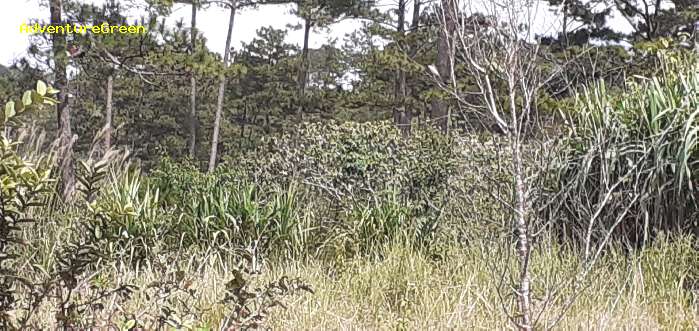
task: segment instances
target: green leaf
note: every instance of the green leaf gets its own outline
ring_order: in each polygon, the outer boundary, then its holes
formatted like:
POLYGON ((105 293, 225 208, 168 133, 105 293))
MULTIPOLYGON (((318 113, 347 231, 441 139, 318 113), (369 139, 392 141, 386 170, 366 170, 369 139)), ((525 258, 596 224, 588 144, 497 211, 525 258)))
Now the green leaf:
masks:
POLYGON ((47 90, 47 86, 43 81, 39 80, 37 83, 36 91, 42 96, 43 96, 46 94, 47 90))
POLYGON ((15 115, 15 109, 14 105, 15 105, 14 101, 9 101, 6 105, 4 115, 5 113, 5 118, 6 122, 8 120, 15 115))
POLYGON ((123 324, 122 330, 127 331, 133 329, 136 325, 136 321, 132 319, 127 321, 123 324))
POLYGON ((103 237, 102 229, 98 226, 97 225, 94 229, 94 233, 95 237, 97 240, 101 240, 103 237))
POLYGON ((59 103, 60 102, 56 99, 49 97, 43 97, 43 103, 46 104, 51 105, 55 105, 59 103))
POLYGON ((22 103, 26 106, 28 106, 32 104, 32 91, 27 91, 23 94, 22 99, 22 103))
POLYGON ((40 94, 37 92, 33 92, 32 91, 31 96, 33 103, 38 104, 40 104, 44 102, 44 97, 40 94))
POLYGON ((60 90, 58 90, 50 86, 49 85, 47 92, 47 94, 52 95, 54 95, 60 92, 60 90))

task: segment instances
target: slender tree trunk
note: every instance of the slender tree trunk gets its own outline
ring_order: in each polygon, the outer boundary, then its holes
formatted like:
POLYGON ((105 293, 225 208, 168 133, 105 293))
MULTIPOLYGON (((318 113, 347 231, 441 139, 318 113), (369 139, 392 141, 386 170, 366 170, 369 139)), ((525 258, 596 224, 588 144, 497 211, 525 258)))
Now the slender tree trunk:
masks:
POLYGON ((563 12, 561 35, 562 33, 560 40, 563 48, 567 48, 569 46, 568 33, 568 17, 569 1, 565 0, 563 4, 563 12))
MULTIPOLYGON (((197 90, 196 83, 196 78, 194 72, 192 72, 190 78, 190 105, 189 122, 190 128, 189 153, 189 157, 193 159, 195 157, 196 147, 196 137, 198 120, 196 114, 196 94, 197 90)), ((197 0, 192 0, 191 27, 191 53, 194 54, 196 50, 196 38, 197 34, 196 29, 197 7, 197 0)))
MULTIPOLYGON (((406 74, 403 69, 396 70, 396 75, 394 85, 394 106, 393 110, 394 124, 398 126, 404 137, 408 136, 410 132, 410 122, 405 120, 408 118, 407 114, 407 110, 405 106, 406 90, 406 74)), ((401 49, 405 47, 403 40, 405 33, 405 14, 406 0, 398 0, 398 15, 397 30, 399 41, 398 45, 401 49)))
MULTIPOLYGON (((421 0, 413 0, 413 9, 411 25, 410 29, 410 33, 417 33, 417 29, 419 28, 420 18, 420 14, 421 0)), ((407 129, 408 136, 412 127, 413 109, 407 108, 407 106, 403 115, 404 115, 401 119, 401 124, 407 129)), ((409 58, 414 59, 417 54, 417 46, 413 44, 409 50, 409 58)), ((405 72, 403 79, 405 86, 405 96, 409 95, 412 93, 406 83, 407 78, 405 72)), ((412 74, 411 79, 412 81, 412 74)))
POLYGON ((105 125, 104 140, 104 152, 108 151, 111 147, 112 139, 112 124, 113 90, 113 82, 114 74, 110 73, 107 78, 106 97, 105 125))
MULTIPOLYGON (((413 3, 413 9, 411 25, 411 32, 414 33, 417 31, 419 25, 420 19, 420 14, 421 0, 415 0, 413 3)), ((410 52, 414 52, 417 48, 413 48, 410 52)))
POLYGON ((297 115, 300 123, 303 118, 303 113, 305 110, 305 91, 307 83, 308 75, 308 67, 309 45, 310 29, 311 31, 312 24, 311 20, 305 17, 304 22, 304 39, 302 51, 302 56, 297 79, 298 85, 298 98, 299 102, 297 115))
MULTIPOLYGON (((208 171, 211 172, 215 169, 217 158, 217 151, 219 140, 219 134, 226 87, 226 77, 224 71, 220 76, 220 82, 218 94, 217 105, 214 124, 210 157, 209 162, 208 171)), ((224 69, 227 69, 229 65, 230 47, 237 3, 234 0, 231 4, 226 46, 224 53, 224 69)))
MULTIPOLYGON (((444 14, 445 24, 440 31, 437 48, 437 70, 444 84, 448 84, 448 80, 451 75, 451 65, 450 56, 451 50, 449 38, 452 36, 455 28, 455 17, 453 0, 441 0, 441 12, 444 14)), ((449 117, 448 105, 444 100, 435 98, 432 102, 431 106, 430 119, 435 127, 445 133, 448 131, 449 117)))
POLYGON ((244 105, 243 106, 243 112, 242 117, 240 121, 240 132, 239 147, 242 151, 243 146, 243 142, 245 130, 245 125, 247 117, 248 105, 246 104, 244 105))
MULTIPOLYGON (((515 181, 515 201, 514 205, 515 221, 514 227, 517 233, 517 254, 519 261, 519 288, 517 292, 518 302, 521 315, 520 330, 532 331, 531 308, 531 293, 530 288, 531 280, 529 268, 530 247, 529 224, 529 206, 527 185, 525 181, 525 171, 522 159, 521 130, 520 120, 516 114, 517 105, 516 104, 515 82, 509 81, 509 91, 510 106, 512 117, 511 122, 512 130, 510 131, 509 138, 511 142, 513 173, 515 181)), ((529 113, 527 108, 523 113, 529 113)))
MULTIPOLYGON (((75 187, 75 177, 73 165, 73 150, 72 146, 73 142, 71 127, 67 71, 68 58, 66 52, 66 39, 65 34, 52 34, 52 47, 55 70, 55 80, 54 84, 55 88, 59 90, 58 97, 57 113, 59 148, 57 158, 61 180, 59 184, 59 193, 64 200, 68 199, 75 187)), ((50 21, 52 25, 62 25, 62 4, 61 0, 50 0, 49 4, 50 14, 50 21)))
POLYGON ((517 231, 517 254, 520 265, 520 276, 518 294, 519 307, 522 317, 520 329, 525 330, 532 330, 531 319, 531 305, 529 261, 530 245, 528 227, 528 206, 526 185, 524 179, 524 172, 522 160, 521 149, 518 142, 515 142, 513 148, 513 161, 515 176, 515 193, 516 199, 515 204, 516 222, 515 226, 517 231))

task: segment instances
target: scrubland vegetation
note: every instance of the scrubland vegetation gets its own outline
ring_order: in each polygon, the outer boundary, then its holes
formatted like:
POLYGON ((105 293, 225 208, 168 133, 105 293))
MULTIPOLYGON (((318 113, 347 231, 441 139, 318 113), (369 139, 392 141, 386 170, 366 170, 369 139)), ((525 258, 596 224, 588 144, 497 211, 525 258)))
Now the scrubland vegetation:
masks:
MULTIPOLYGON (((405 2, 401 1, 398 36, 382 50, 355 35, 352 40, 371 49, 347 54, 345 64, 363 75, 349 92, 336 87, 341 69, 315 67, 306 49, 296 54, 278 30, 264 28, 229 67, 229 53, 222 62, 202 45, 194 50, 195 29, 189 53, 177 53, 188 42, 183 29, 170 32, 163 26, 140 45, 151 55, 133 55, 138 66, 116 61, 131 44, 116 37, 71 40, 93 46, 86 58, 64 58, 66 39, 53 38, 53 83, 47 84, 40 68, 16 67, 0 77, 3 102, 0 160, 0 329, 231 330, 260 328, 285 330, 382 329, 416 330, 447 329, 631 329, 694 330, 699 328, 699 67, 695 50, 686 50, 687 38, 662 37, 662 30, 635 31, 632 50, 569 40, 565 30, 553 41, 520 37, 516 18, 504 21, 502 29, 486 24, 496 16, 460 16, 458 2, 442 1, 440 8, 415 8, 414 26, 427 22, 424 29, 405 32, 405 2), (107 115, 96 115, 102 95, 78 87, 106 77, 107 115), (202 66, 175 80, 162 68, 194 63, 202 66), (614 57, 597 68, 596 60, 610 52, 634 57, 616 67, 614 57), (298 59, 300 82, 289 78, 298 59), (436 53, 411 46, 436 44, 436 53), (175 113, 188 99, 192 108, 175 113), (65 73, 69 64, 76 68, 73 77, 65 73), (197 116, 212 122, 199 127, 197 116), (438 66, 424 69, 436 57, 438 66), (54 110, 60 115, 54 132, 54 110), (108 71, 90 76, 94 68, 108 71)), ((63 4, 69 17, 123 19, 113 7, 82 7, 70 1, 63 4)), ((298 13, 306 25, 327 22, 299 3, 298 13)), ((52 0, 52 24, 60 20, 61 1, 52 0)), ((167 1, 151 1, 161 13, 169 11, 167 1)), ((238 4, 224 1, 231 10, 231 28, 238 4)), ((348 12, 329 11, 336 18, 348 12)))
MULTIPOLYGON (((426 129, 406 139, 389 123, 304 124, 293 136, 276 138, 267 151, 225 163, 209 175, 194 166, 165 159, 146 175, 120 151, 110 151, 101 159, 81 162, 78 171, 80 193, 68 204, 49 193, 54 184, 45 154, 31 154, 33 138, 3 145, 3 202, 5 217, 28 224, 7 225, 5 247, 5 267, 19 276, 4 294, 16 301, 7 316, 28 326, 51 328, 57 324, 82 328, 92 326, 189 327, 252 326, 259 324, 280 329, 346 329, 500 328, 508 324, 507 312, 516 311, 510 285, 516 274, 511 226, 502 201, 511 189, 509 170, 497 161, 508 157, 508 148, 501 136, 485 134, 451 137, 426 129)), ((535 223, 541 229, 533 243, 530 268, 533 276, 532 299, 538 327, 575 328, 585 325, 594 328, 693 329, 699 321, 698 301, 699 253, 691 229, 696 229, 696 200, 691 196, 696 159, 680 154, 686 150, 696 152, 696 111, 699 74, 692 70, 632 84, 618 101, 600 85, 579 96, 573 115, 577 128, 551 144, 550 170, 538 174, 546 187, 535 223), (611 198, 600 196, 598 182, 628 176, 611 198), (585 204, 606 204, 591 232, 587 232, 585 204), (600 254, 593 265, 585 261, 585 233, 592 233, 590 241, 600 254), (665 183, 673 188, 656 191, 655 183, 665 183), (551 203, 569 206, 550 211, 551 203)), ((537 163, 544 151, 532 148, 527 159, 537 163)))

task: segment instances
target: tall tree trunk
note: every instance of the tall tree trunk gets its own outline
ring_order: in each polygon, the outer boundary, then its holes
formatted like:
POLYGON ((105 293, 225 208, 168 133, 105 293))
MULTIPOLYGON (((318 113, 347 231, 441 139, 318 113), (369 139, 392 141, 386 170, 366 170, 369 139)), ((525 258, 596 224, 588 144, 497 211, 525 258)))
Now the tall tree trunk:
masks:
POLYGON ((563 8, 562 13, 563 11, 562 23, 561 36, 560 40, 561 46, 565 49, 569 46, 568 33, 568 25, 569 21, 568 20, 569 0, 565 0, 563 4, 563 8))
MULTIPOLYGON (((406 90, 406 74, 403 69, 396 70, 396 75, 394 85, 394 107, 393 111, 394 123, 406 138, 409 134, 410 130, 410 122, 406 121, 407 117, 407 110, 405 106, 406 90)), ((398 12, 397 32, 399 40, 398 45, 402 50, 405 46, 404 40, 405 32, 405 14, 406 0, 398 0, 398 12)))
POLYGON ((224 71, 220 76, 220 82, 218 94, 217 105, 214 123, 208 171, 211 172, 215 169, 217 158, 217 151, 219 140, 219 133, 225 94, 226 82, 226 77, 225 72, 229 65, 230 51, 230 47, 237 3, 234 1, 231 2, 228 30, 226 42, 226 47, 224 53, 224 71))
MULTIPOLYGON (((403 135, 410 135, 410 131, 412 127, 413 109, 411 109, 404 105, 404 110, 400 119, 399 124, 404 128, 403 135)), ((413 0, 413 8, 412 19, 410 29, 410 33, 416 33, 419 25, 420 19, 420 12, 421 0, 413 0)), ((402 82, 404 86, 404 94, 406 97, 412 93, 406 82, 408 74, 403 73, 402 82)), ((417 45, 411 45, 409 52, 409 58, 414 59, 417 54, 417 45)), ((412 82, 412 74, 410 79, 412 82)), ((404 100, 403 103, 405 105, 404 100)))
MULTIPOLYGON (((411 32, 414 33, 417 31, 419 25, 420 19, 420 14, 421 0, 415 0, 413 3, 413 9, 411 25, 411 32)), ((413 54, 416 50, 416 47, 410 50, 413 54)))
MULTIPOLYGON (((441 0, 441 12, 444 16, 445 24, 440 32, 438 41, 437 70, 443 83, 447 84, 448 80, 451 75, 451 43, 449 39, 453 34, 455 28, 454 21, 455 17, 453 0, 441 0)), ((431 107, 430 118, 434 126, 445 133, 448 131, 449 116, 448 105, 444 100, 436 98, 432 102, 431 107)))
POLYGON ((299 102, 297 115, 300 123, 303 118, 303 113, 305 110, 305 91, 307 83, 308 75, 308 67, 309 45, 310 29, 311 31, 312 23, 309 18, 304 18, 304 39, 301 58, 297 80, 298 86, 298 100, 299 102))
POLYGON ((113 82, 114 74, 110 73, 107 78, 106 97, 105 125, 104 140, 104 152, 108 151, 111 147, 112 135, 112 122, 113 92, 113 82))
MULTIPOLYGON (((52 34, 52 47, 55 72, 54 70, 55 79, 54 84, 55 88, 59 90, 58 97, 59 102, 57 106, 58 136, 60 146, 57 157, 59 167, 59 171, 61 180, 59 184, 59 193, 64 200, 69 198, 73 191, 75 186, 75 177, 73 165, 73 140, 71 128, 70 112, 67 71, 68 58, 66 52, 66 39, 65 34, 57 34, 52 34)), ((49 4, 50 14, 50 23, 57 26, 62 24, 62 4, 61 0, 50 0, 49 4)))
MULTIPOLYGON (((195 156, 197 126, 198 122, 196 114, 196 94, 197 90, 196 85, 196 78, 193 70, 190 77, 190 105, 189 122, 190 126, 189 153, 189 157, 193 159, 195 156)), ((197 7, 197 0, 192 0, 191 27, 191 54, 193 55, 196 50, 196 38, 197 34, 196 29, 197 7)))

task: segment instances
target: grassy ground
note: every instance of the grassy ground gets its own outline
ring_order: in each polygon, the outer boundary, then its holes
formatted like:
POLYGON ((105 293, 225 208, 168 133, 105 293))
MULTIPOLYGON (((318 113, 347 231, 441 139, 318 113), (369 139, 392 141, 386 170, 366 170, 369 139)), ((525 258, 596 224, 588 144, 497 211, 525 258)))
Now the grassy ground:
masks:
MULTIPOLYGON (((439 258, 426 256, 396 243, 387 248, 382 258, 354 258, 341 263, 290 261, 271 263, 261 267, 261 273, 249 277, 257 286, 273 281, 283 276, 298 277, 313 288, 314 294, 304 292, 281 299, 287 309, 276 307, 271 310, 265 325, 277 330, 458 329, 503 329, 510 328, 504 310, 514 311, 506 278, 502 284, 503 301, 498 295, 499 273, 509 263, 494 249, 486 249, 487 245, 472 245, 468 248, 449 247, 439 258)), ((603 258, 591 272, 585 283, 587 286, 554 329, 696 330, 699 326, 699 295, 696 282, 698 255, 688 238, 671 243, 663 242, 639 255, 624 256, 621 250, 615 250, 603 258)), ((95 291, 87 285, 127 283, 138 286, 131 298, 125 300, 114 297, 104 301, 104 308, 97 314, 98 320, 110 320, 115 324, 125 321, 123 316, 132 317, 147 329, 154 329, 167 308, 176 312, 169 318, 185 325, 217 327, 231 308, 221 304, 227 282, 232 279, 231 261, 226 261, 218 254, 196 253, 174 255, 142 266, 138 273, 132 266, 120 265, 107 266, 88 281, 79 293, 86 297, 95 291)), ((533 259, 535 307, 542 313, 538 323, 540 330, 551 326, 572 294, 570 285, 557 286, 573 277, 579 264, 574 255, 559 249, 542 247, 533 259), (557 300, 545 300, 555 293, 560 295, 557 300)), ((53 311, 50 304, 45 304, 35 318, 38 327, 52 328, 40 321, 50 321, 53 311)))
MULTIPOLYGON (((481 258, 489 254, 473 249, 454 253, 441 261, 434 261, 395 247, 382 262, 359 260, 344 266, 343 272, 333 276, 321 265, 292 265, 281 268, 277 273, 286 272, 311 280, 316 289, 317 295, 297 298, 288 304, 292 308, 274 316, 271 325, 278 329, 499 329, 509 326, 497 293, 498 276, 494 276, 481 258)), ((682 288, 688 265, 661 262, 657 255, 652 257, 635 257, 631 264, 618 257, 611 257, 592 273, 590 287, 580 295, 557 328, 567 329, 652 329, 685 330, 699 328, 698 296, 682 288)), ((563 280, 574 273, 573 262, 541 254, 535 266, 536 300, 538 310, 546 309, 538 325, 544 329, 562 309, 562 303, 555 302, 544 309, 546 292, 554 289, 544 284, 563 280)), ((562 302, 570 295, 570 291, 562 289, 562 302)), ((510 299, 505 297, 505 306, 510 306, 510 299)), ((672 253, 668 248, 661 253, 672 253)))

